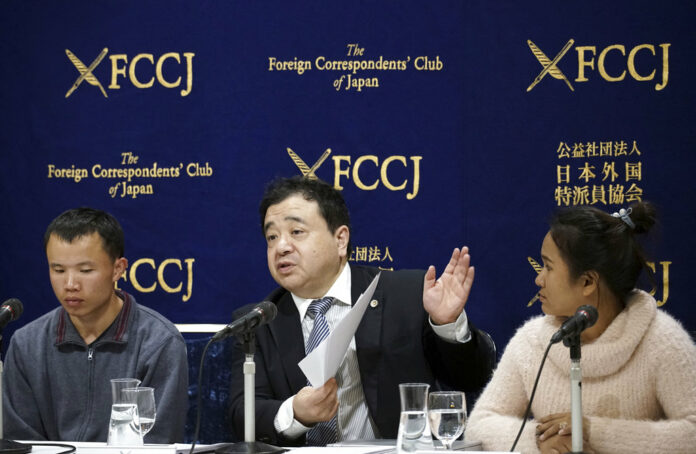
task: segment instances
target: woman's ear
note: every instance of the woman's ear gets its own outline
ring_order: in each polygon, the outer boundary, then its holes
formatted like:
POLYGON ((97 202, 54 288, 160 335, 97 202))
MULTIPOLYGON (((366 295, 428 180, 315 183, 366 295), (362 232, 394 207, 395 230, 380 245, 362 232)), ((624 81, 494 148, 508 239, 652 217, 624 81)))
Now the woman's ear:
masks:
POLYGON ((581 280, 583 287, 583 295, 588 296, 598 290, 599 284, 599 275, 595 270, 591 270, 586 272, 581 276, 581 280))

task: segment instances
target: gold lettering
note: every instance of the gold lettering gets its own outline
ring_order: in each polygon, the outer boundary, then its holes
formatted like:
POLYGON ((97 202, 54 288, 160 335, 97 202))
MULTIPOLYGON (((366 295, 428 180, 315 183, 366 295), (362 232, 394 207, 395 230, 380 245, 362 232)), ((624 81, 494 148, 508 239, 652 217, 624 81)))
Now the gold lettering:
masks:
POLYGON ((627 63, 629 72, 634 79, 638 81, 648 81, 653 79, 655 74, 655 69, 647 76, 641 76, 637 71, 635 67, 635 56, 638 51, 642 49, 646 49, 650 50, 653 56, 655 55, 655 49, 653 45, 647 44, 643 44, 633 48, 629 54, 627 63))
POLYGON ((414 169, 413 192, 407 194, 407 200, 411 200, 416 197, 417 193, 419 192, 420 170, 420 162, 423 156, 412 156, 411 159, 413 161, 414 169))
POLYGON ((129 67, 129 75, 131 82, 135 87, 140 88, 148 88, 153 86, 154 82, 154 77, 151 78, 149 82, 142 84, 137 78, 135 73, 135 69, 138 62, 143 58, 148 60, 152 64, 154 64, 154 59, 152 54, 144 54, 137 54, 132 60, 129 67))
POLYGON ((189 300, 192 294, 193 274, 193 264, 196 260, 192 258, 189 258, 184 260, 187 266, 187 273, 188 277, 187 282, 187 294, 182 297, 182 301, 185 302, 189 300))
POLYGON ((345 169, 341 169, 341 161, 347 161, 350 167, 351 161, 351 156, 340 156, 336 155, 332 157, 334 164, 335 169, 334 180, 334 188, 338 190, 342 190, 343 188, 340 184, 340 179, 342 175, 349 179, 349 167, 345 169))
POLYGON ((182 285, 181 281, 178 286, 174 288, 170 287, 166 282, 163 275, 164 274, 164 270, 168 265, 173 263, 178 266, 179 270, 182 270, 181 261, 178 259, 165 259, 160 265, 157 270, 157 274, 158 280, 163 290, 169 293, 175 293, 181 291, 183 283, 182 285))
POLYGON ((183 55, 186 60, 187 64, 187 80, 186 89, 180 92, 181 96, 187 96, 191 92, 192 88, 193 81, 193 77, 192 60, 196 53, 186 52, 183 55))
POLYGON ((584 51, 591 51, 593 56, 596 54, 596 50, 595 46, 577 46, 576 50, 578 54, 578 75, 575 81, 578 82, 585 82, 589 80, 585 76, 585 66, 588 66, 592 69, 594 69, 594 58, 588 61, 584 61, 584 51))
POLYGON ((625 56, 625 46, 618 44, 606 47, 600 54, 598 58, 597 64, 597 68, 602 78, 610 82, 617 82, 622 80, 625 78, 626 70, 622 71, 621 75, 617 77, 612 77, 607 73, 604 65, 604 61, 608 52, 611 50, 616 49, 620 51, 623 56, 625 56))
POLYGON ((120 87, 117 82, 118 74, 126 78, 126 65, 128 61, 127 55, 123 54, 115 54, 108 56, 111 60, 112 64, 112 74, 111 83, 108 88, 111 89, 119 89, 120 87), (118 61, 123 59, 124 66, 120 68, 118 66, 118 61))
POLYGON ((155 267, 156 269, 154 260, 150 258, 141 258, 133 263, 130 269, 129 275, 130 281, 133 287, 137 290, 144 293, 148 293, 153 292, 156 288, 157 283, 153 283, 152 286, 146 288, 142 287, 136 277, 137 268, 142 264, 147 264, 151 266, 154 271, 155 267))
POLYGON ((668 82, 669 76, 669 64, 668 49, 671 43, 659 44, 663 51, 662 66, 662 83, 655 87, 656 91, 660 91, 665 88, 668 82))
POLYGON ((368 160, 374 162, 376 167, 380 164, 379 163, 377 156, 371 155, 366 155, 358 158, 353 168, 352 176, 355 183, 357 187, 363 190, 375 190, 379 183, 379 179, 376 180, 375 183, 369 186, 365 185, 360 179, 358 172, 361 165, 364 161, 368 160))
MULTIPOLYGON (((668 299, 669 295, 669 265, 673 262, 669 261, 663 261, 659 263, 662 265, 662 288, 663 298, 661 301, 657 300, 657 306, 660 307, 666 303, 668 299)), ((656 274, 656 270, 655 263, 651 262, 647 262, 647 266, 656 274)), ((649 292, 651 296, 655 296, 658 288, 654 288, 649 292)))
POLYGON ((156 75, 158 80, 161 85, 167 88, 174 88, 179 86, 181 81, 181 76, 178 77, 175 82, 171 83, 165 80, 162 72, 162 68, 164 61, 170 58, 175 59, 177 63, 180 63, 180 58, 178 53, 174 52, 170 52, 162 55, 158 60, 156 66, 156 75))
POLYGON ((406 160, 404 156, 391 156, 383 161, 381 168, 381 178, 384 185, 389 189, 393 191, 401 190, 405 188, 408 180, 406 179, 399 187, 392 185, 388 178, 387 173, 387 169, 389 165, 392 161, 398 160, 400 162, 406 167, 406 160))

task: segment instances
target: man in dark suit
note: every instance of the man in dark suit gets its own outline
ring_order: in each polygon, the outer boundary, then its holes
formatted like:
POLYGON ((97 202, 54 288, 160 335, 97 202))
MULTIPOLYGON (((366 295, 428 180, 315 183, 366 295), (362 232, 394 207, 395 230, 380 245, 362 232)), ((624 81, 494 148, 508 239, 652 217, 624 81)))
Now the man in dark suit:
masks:
MULTIPOLYGON (((321 181, 296 177, 274 181, 267 189, 260 206, 261 224, 266 239, 269 271, 280 287, 266 298, 277 304, 278 314, 274 321, 256 330, 256 440, 287 446, 356 439, 396 438, 400 407, 398 383, 423 382, 439 387, 475 392, 485 385, 495 363, 495 347, 487 334, 475 328, 467 319, 464 309, 474 277, 467 248, 455 249, 445 270, 437 280, 434 266, 425 271, 383 271, 374 294, 335 377, 318 388, 310 387, 297 364, 305 355, 306 344, 315 336, 313 329, 325 326, 331 330, 343 317, 379 271, 375 268, 347 264, 350 247, 350 221, 347 208, 339 191, 321 181), (321 313, 315 308, 328 300, 321 313)), ((234 427, 238 434, 244 433, 243 373, 244 354, 240 348, 232 365, 231 408, 234 427)))

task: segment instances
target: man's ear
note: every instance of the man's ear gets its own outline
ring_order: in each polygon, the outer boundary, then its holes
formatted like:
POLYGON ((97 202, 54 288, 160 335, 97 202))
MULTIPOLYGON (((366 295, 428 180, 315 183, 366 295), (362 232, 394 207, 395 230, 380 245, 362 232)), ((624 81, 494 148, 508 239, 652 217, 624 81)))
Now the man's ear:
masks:
POLYGON ((339 255, 341 257, 346 257, 348 253, 347 248, 349 243, 350 235, 350 230, 346 225, 342 225, 335 230, 334 236, 336 239, 339 255))
POLYGON ((125 257, 121 257, 115 260, 114 267, 114 272, 112 278, 113 282, 118 281, 126 270, 128 266, 128 262, 125 257))

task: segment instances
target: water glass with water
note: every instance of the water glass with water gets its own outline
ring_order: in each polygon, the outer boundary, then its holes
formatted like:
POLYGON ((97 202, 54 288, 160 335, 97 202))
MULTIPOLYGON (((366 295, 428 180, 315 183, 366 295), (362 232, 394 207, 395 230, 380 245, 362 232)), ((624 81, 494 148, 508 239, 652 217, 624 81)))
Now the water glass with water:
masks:
POLYGON ((429 385, 424 383, 405 383, 399 385, 401 405, 401 410, 397 440, 397 453, 421 451, 422 450, 433 449, 432 439, 429 427, 427 421, 427 398, 429 385))
POLYGON ((130 396, 123 392, 125 389, 138 387, 141 380, 130 378, 111 379, 112 395, 112 404, 107 443, 107 445, 136 446, 143 446, 143 438, 139 428, 140 423, 139 419, 137 402, 130 396))
POLYGON ((139 387, 135 388, 127 388, 122 391, 125 399, 129 402, 135 402, 137 407, 139 425, 133 420, 133 430, 138 430, 143 437, 151 430, 155 423, 156 417, 156 409, 154 392, 154 388, 150 387, 139 387))
POLYGON ((428 412, 429 424, 433 435, 439 439, 447 450, 451 450, 453 442, 462 435, 465 427, 467 418, 465 401, 465 397, 462 392, 454 391, 431 392, 428 399, 428 412))

